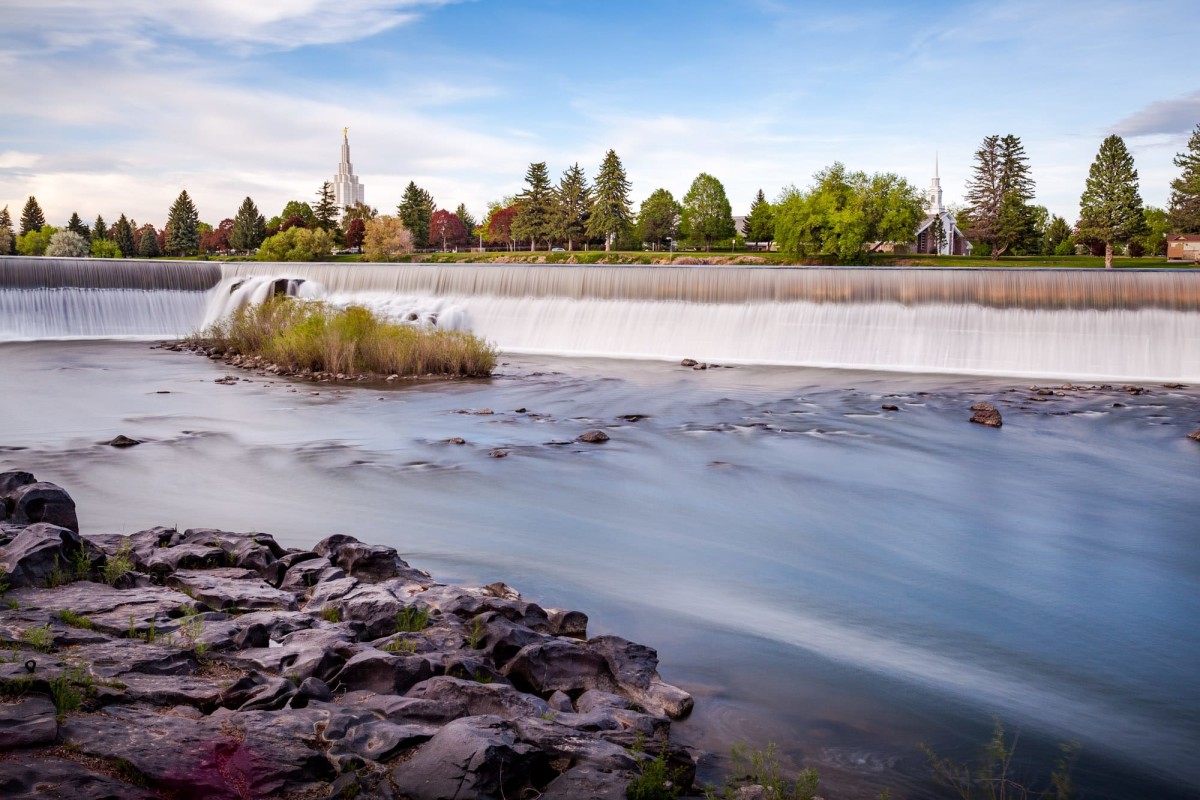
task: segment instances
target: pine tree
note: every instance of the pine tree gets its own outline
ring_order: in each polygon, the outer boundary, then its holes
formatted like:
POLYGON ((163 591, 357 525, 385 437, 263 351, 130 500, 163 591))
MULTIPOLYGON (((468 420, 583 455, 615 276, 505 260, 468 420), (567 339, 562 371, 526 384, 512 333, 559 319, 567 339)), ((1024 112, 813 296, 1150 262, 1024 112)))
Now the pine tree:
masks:
POLYGON ((91 241, 106 240, 109 234, 107 226, 102 216, 98 215, 90 232, 90 237, 91 241))
POLYGON ((168 235, 167 244, 167 251, 182 256, 195 252, 199 246, 199 220, 197 210, 187 191, 183 190, 170 208, 167 224, 168 235))
POLYGON ((512 235, 518 239, 529 239, 531 251, 535 250, 538 241, 548 239, 551 234, 552 224, 552 213, 554 209, 553 194, 545 161, 530 164, 525 177, 526 187, 517 197, 518 212, 512 226, 512 235))
POLYGON ((721 239, 734 237, 736 231, 731 212, 731 208, 723 186, 718 179, 706 173, 702 173, 696 177, 682 201, 682 233, 692 239, 703 239, 706 250, 711 250, 712 239, 721 239))
POLYGON ((317 194, 318 202, 313 208, 313 213, 318 227, 327 231, 333 230, 337 227, 338 208, 335 202, 335 197, 331 182, 325 181, 317 194))
POLYGON ((46 224, 45 217, 39 204, 34 196, 30 196, 27 201, 23 209, 21 220, 21 236, 33 231, 40 231, 46 224))
POLYGON ((140 230, 140 234, 138 238, 138 255, 142 258, 154 258, 162 254, 159 247, 157 232, 152 225, 148 224, 140 230))
POLYGON ((15 253, 15 243, 16 237, 13 229, 11 216, 7 204, 0 212, 0 255, 9 255, 15 253))
POLYGON ((751 206, 749 215, 745 218, 745 237, 747 241, 760 243, 766 242, 769 250, 770 244, 774 239, 774 218, 773 207, 766 199, 763 191, 759 189, 751 206))
POLYGON ((250 197, 246 197, 240 207, 233 221, 233 225, 230 235, 230 245, 234 250, 247 252, 256 250, 266 237, 266 221, 250 197))
POLYGON ((414 181, 410 181, 403 194, 401 203, 397 206, 397 214, 402 221, 405 227, 412 235, 414 247, 421 248, 428 246, 430 223, 433 214, 436 209, 433 199, 429 192, 417 186, 414 181))
POLYGON ((585 171, 577 162, 564 172, 554 193, 555 206, 552 221, 552 234, 554 238, 566 242, 568 251, 573 250, 575 241, 584 239, 592 202, 592 191, 587 182, 585 171))
POLYGON ((66 229, 86 238, 90 238, 90 230, 80 217, 77 212, 73 212, 67 224, 66 229))
POLYGON ((1138 187, 1138 174, 1132 157, 1120 135, 1111 135, 1104 140, 1090 169, 1085 188, 1080 200, 1080 220, 1078 228, 1081 237, 1102 242, 1105 246, 1105 268, 1112 268, 1113 244, 1128 241, 1140 233, 1144 225, 1143 206, 1138 187))
POLYGON ((623 166, 615 151, 610 149, 606 154, 594 182, 594 201, 586 232, 589 237, 604 239, 606 250, 611 250, 613 242, 623 235, 631 224, 631 210, 629 200, 630 185, 623 166))
POLYGON ((136 253, 136 246, 133 225, 123 212, 112 228, 112 240, 121 252, 123 258, 133 257, 136 253))
POLYGON ((1189 140, 1186 151, 1175 155, 1174 164, 1182 169, 1182 174, 1171 183, 1172 191, 1169 210, 1169 218, 1172 229, 1175 233, 1195 234, 1200 233, 1200 124, 1197 124, 1189 140))
POLYGON ((464 228, 469 236, 472 235, 478 223, 466 208, 465 204, 461 203, 455 211, 455 215, 459 218, 462 223, 464 228))
POLYGON ((987 136, 975 154, 976 162, 972 179, 967 184, 968 237, 991 246, 992 259, 998 259, 1010 246, 1031 239, 1035 216, 1027 203, 1033 197, 1034 185, 1024 148, 1019 138, 1010 134, 1003 137, 996 135, 987 136))

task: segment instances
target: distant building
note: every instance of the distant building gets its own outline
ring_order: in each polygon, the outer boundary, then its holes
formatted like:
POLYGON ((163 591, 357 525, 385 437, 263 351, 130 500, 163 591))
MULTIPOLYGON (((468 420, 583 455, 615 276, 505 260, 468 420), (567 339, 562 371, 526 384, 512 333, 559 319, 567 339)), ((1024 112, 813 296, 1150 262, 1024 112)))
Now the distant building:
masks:
POLYGON ((1183 260, 1200 262, 1200 235, 1190 234, 1173 234, 1167 236, 1167 256, 1169 260, 1183 260))
POLYGON ((944 207, 937 162, 935 158, 935 173, 927 194, 926 217, 916 230, 914 252, 921 254, 931 254, 939 252, 944 255, 970 255, 972 246, 957 225, 954 216, 944 207), (944 239, 939 243, 935 234, 935 221, 940 219, 942 224, 944 239))
POLYGON ((357 176, 353 173, 348 142, 348 128, 343 128, 344 137, 341 152, 341 160, 333 182, 335 201, 340 213, 344 213, 347 207, 360 203, 364 203, 364 186, 360 184, 357 176))

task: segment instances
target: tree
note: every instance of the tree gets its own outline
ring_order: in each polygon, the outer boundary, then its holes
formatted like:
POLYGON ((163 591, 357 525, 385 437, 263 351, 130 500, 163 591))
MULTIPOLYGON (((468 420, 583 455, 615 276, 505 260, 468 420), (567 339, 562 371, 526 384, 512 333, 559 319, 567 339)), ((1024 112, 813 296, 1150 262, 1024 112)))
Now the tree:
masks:
POLYGON ((89 255, 89 241, 74 231, 64 229, 56 232, 51 236, 44 252, 46 256, 79 258, 89 255))
POLYGON ((7 255, 15 253, 16 241, 16 236, 13 228, 11 216, 7 204, 0 211, 0 255, 7 255))
POLYGON ((668 190, 661 188, 656 190, 642 203, 638 215, 638 234, 641 241, 651 243, 655 250, 659 249, 665 240, 678 238, 682 209, 668 190))
POLYGON ((1172 193, 1170 200, 1169 219, 1174 233, 1200 234, 1200 124, 1197 124, 1189 140, 1186 151, 1175 155, 1174 164, 1182 170, 1180 176, 1171 182, 1172 193))
POLYGON ((446 251, 449 246, 457 246, 464 243, 468 237, 467 231, 463 228, 462 223, 457 215, 445 209, 440 209, 432 216, 430 226, 430 236, 431 242, 440 243, 442 250, 446 251))
POLYGON ((236 251, 249 252, 257 249, 266 237, 266 222, 253 201, 250 197, 246 197, 234 217, 229 235, 229 246, 236 251))
POLYGON ((538 241, 548 239, 552 230, 553 192, 551 187, 545 162, 530 163, 525 177, 526 187, 517 197, 517 213, 512 226, 512 235, 517 240, 529 239, 531 251, 535 250, 538 241))
POLYGON ((147 224, 139 230, 137 254, 141 258, 153 258, 158 257, 161 253, 158 233, 151 224, 147 224))
POLYGON ((346 207, 343 213, 342 221, 347 227, 352 220, 357 219, 364 221, 378 217, 378 210, 363 203, 357 202, 346 207))
POLYGON ((967 234, 972 240, 989 245, 993 261, 1014 245, 1032 239, 1034 220, 1028 201, 1033 197, 1034 185, 1024 148, 1019 138, 1010 134, 1003 137, 993 135, 985 137, 976 153, 972 179, 967 184, 967 234))
POLYGON ((186 190, 182 190, 169 212, 167 224, 168 237, 166 251, 182 256, 195 252, 199 246, 199 220, 197 210, 186 190))
POLYGON ((46 224, 45 217, 39 204, 34 196, 30 196, 27 201, 23 209, 21 220, 21 234, 23 235, 33 231, 40 231, 46 224))
POLYGON ((34 229, 17 237, 16 244, 16 252, 21 255, 34 256, 44 255, 53 236, 59 230, 49 225, 44 225, 39 229, 34 229))
POLYGON ((312 209, 308 203, 296 200, 292 200, 287 203, 279 215, 268 221, 267 228, 277 231, 284 228, 285 224, 291 221, 287 227, 312 227, 316 225, 316 218, 312 209))
POLYGON ((947 232, 941 216, 935 216, 929 228, 931 241, 934 245, 934 249, 935 255, 940 255, 947 242, 947 232))
POLYGON ((514 245, 512 230, 513 221, 517 213, 517 205, 509 205, 502 208, 494 208, 489 216, 486 225, 486 236, 489 242, 504 244, 512 249, 514 245))
POLYGON ((610 149, 606 153, 594 182, 594 201, 585 232, 591 237, 604 239, 606 250, 611 250, 613 242, 621 236, 631 225, 631 210, 629 202, 630 185, 623 166, 615 151, 610 149))
POLYGON ((116 243, 109 239, 96 239, 91 242, 89 250, 92 257, 97 258, 122 258, 122 252, 116 243))
POLYGON ((119 250, 122 257, 129 258, 136 254, 136 245, 133 226, 123 212, 111 228, 112 241, 119 250))
POLYGON ((405 227, 412 235, 414 247, 428 247, 430 221, 436 208, 432 196, 425 190, 417 186, 414 181, 410 181, 403 194, 401 203, 397 206, 397 214, 403 222, 405 227))
POLYGON ((832 254, 843 264, 861 262, 866 244, 893 241, 910 241, 917 226, 924 215, 923 194, 905 180, 891 173, 878 173, 848 172, 840 162, 815 175, 816 182, 810 191, 787 190, 776 205, 776 237, 781 251, 795 258, 816 254, 832 254))
POLYGON ((363 219, 359 217, 350 220, 344 235, 344 243, 347 248, 354 249, 361 248, 364 240, 365 224, 363 219))
POLYGON ((414 247, 412 232, 408 230, 401 218, 384 215, 366 221, 364 227, 363 249, 368 261, 376 262, 396 260, 400 255, 411 253, 414 247))
POLYGON ((330 256, 334 245, 333 236, 328 232, 319 228, 312 229, 299 227, 294 227, 263 240, 255 257, 259 261, 286 262, 305 262, 316 261, 330 256))
POLYGON ((1102 143, 1096 158, 1090 168, 1085 190, 1081 196, 1079 230, 1082 237, 1096 239, 1105 245, 1105 268, 1112 269, 1113 244, 1126 242, 1142 233, 1144 223, 1142 202, 1138 187, 1138 174, 1132 157, 1120 136, 1110 135, 1102 143))
POLYGON ((747 241, 759 243, 766 242, 769 250, 771 243, 774 239, 774 211, 772 206, 766 199, 763 191, 759 189, 750 208, 750 212, 745 221, 745 237, 747 241))
POLYGON ((592 204, 592 191, 587 182, 585 170, 576 163, 564 171, 555 193, 555 206, 552 221, 552 235, 555 239, 566 242, 568 251, 573 250, 575 241, 585 238, 592 204))
POLYGON ((682 201, 682 216, 681 231, 683 235, 693 240, 703 239, 706 250, 710 250, 712 239, 721 239, 733 237, 736 232, 729 203, 723 186, 718 179, 706 173, 701 173, 694 180, 682 201))
POLYGON ((98 215, 91 230, 90 236, 91 240, 106 240, 109 235, 108 228, 102 216, 98 215))
POLYGON ((226 218, 215 228, 211 228, 203 233, 201 237, 200 248, 204 253, 222 253, 230 251, 232 247, 231 242, 233 219, 226 218))
POLYGON ((1043 238, 1042 254, 1047 255, 1057 255, 1061 244, 1070 240, 1072 234, 1071 227, 1063 217, 1055 214, 1051 216, 1043 238))
POLYGON ((1153 256, 1167 256, 1167 244, 1166 237, 1173 229, 1168 212, 1163 209, 1152 206, 1146 206, 1143 210, 1143 232, 1137 239, 1144 252, 1153 256))
POLYGON ((89 227, 82 221, 77 212, 73 212, 67 224, 66 229, 76 233, 86 238, 90 238, 91 234, 89 227))
POLYGON ((328 232, 333 230, 337 227, 338 213, 338 207, 335 202, 335 197, 331 182, 325 181, 317 193, 318 201, 312 211, 316 226, 328 232))
POLYGON ((466 208, 465 204, 460 203, 455 211, 455 215, 459 218, 468 237, 472 235, 478 225, 475 219, 466 208))

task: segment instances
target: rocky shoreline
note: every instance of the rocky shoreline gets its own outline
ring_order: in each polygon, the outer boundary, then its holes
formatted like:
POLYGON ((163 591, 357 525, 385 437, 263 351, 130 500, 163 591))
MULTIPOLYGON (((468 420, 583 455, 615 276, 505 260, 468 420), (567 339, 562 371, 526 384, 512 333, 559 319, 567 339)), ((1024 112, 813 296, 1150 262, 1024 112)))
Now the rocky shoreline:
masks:
POLYGON ((587 617, 579 611, 543 608, 502 583, 473 588, 447 585, 408 565, 395 550, 337 533, 308 550, 282 548, 269 534, 158 527, 132 534, 80 535, 74 503, 67 492, 26 472, 0 472, 0 795, 8 798, 351 798, 620 798, 648 764, 664 765, 676 791, 690 789, 696 770, 691 754, 669 743, 670 721, 688 716, 694 702, 687 693, 660 680, 656 651, 614 636, 586 637, 587 617))

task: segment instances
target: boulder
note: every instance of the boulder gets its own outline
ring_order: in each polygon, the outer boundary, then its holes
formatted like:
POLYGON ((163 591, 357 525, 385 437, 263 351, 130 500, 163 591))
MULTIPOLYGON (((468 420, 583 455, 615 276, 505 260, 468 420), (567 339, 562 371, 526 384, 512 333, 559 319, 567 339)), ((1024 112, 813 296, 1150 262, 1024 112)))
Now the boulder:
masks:
POLYGON ((653 712, 666 715, 673 719, 685 718, 692 709, 694 702, 689 693, 661 681, 657 671, 658 660, 656 650, 615 636, 600 636, 588 641, 588 648, 604 659, 623 693, 653 712))
POLYGON ((585 443, 603 443, 609 441, 610 437, 602 430, 589 430, 578 437, 577 441, 585 443))
POLYGON ((970 422, 990 427, 997 428, 1002 427, 1002 419, 999 411, 991 403, 981 402, 970 406, 973 413, 970 422))
POLYGON ((117 448, 126 448, 135 446, 141 444, 142 440, 137 440, 126 436, 121 433, 114 438, 104 443, 109 446, 117 448))
POLYGON ((492 716, 458 719, 446 725, 410 759, 399 764, 392 772, 392 780, 399 793, 414 800, 495 800, 525 796, 528 790, 538 791, 531 778, 545 767, 546 757, 530 745, 518 742, 514 727, 505 720, 492 716))
POLYGON ((518 688, 541 695, 558 690, 568 693, 613 686, 612 677, 604 656, 590 648, 564 639, 549 639, 528 645, 520 651, 505 665, 503 672, 518 688))
MULTIPOLYGON (((37 522, 26 527, 0 551, 0 572, 7 572, 9 585, 13 587, 40 587, 46 585, 55 571, 64 572, 72 569, 72 558, 83 549, 82 540, 74 530, 45 522, 37 522)), ((35 487, 43 484, 31 484, 24 488, 35 487)))
POLYGON ((109 775, 93 771, 91 767, 80 762, 42 753, 31 753, 21 759, 0 759, 0 796, 10 800, 157 800, 158 794, 109 775))
POLYGON ((49 697, 34 695, 20 700, 14 704, 0 704, 0 752, 23 748, 53 744, 57 737, 56 707, 49 697))
POLYGON ((416 685, 407 693, 408 697, 464 706, 470 716, 493 715, 508 719, 517 719, 523 717, 535 717, 552 712, 549 705, 537 696, 524 693, 510 685, 497 683, 487 684, 446 676, 437 676, 416 685))
POLYGON ((273 588, 264 581, 256 571, 239 568, 219 568, 204 570, 181 569, 167 576, 166 584, 177 589, 214 610, 260 611, 273 609, 294 610, 299 607, 293 594, 273 588))
POLYGON ((68 529, 78 534, 79 526, 74 502, 66 491, 52 483, 36 482, 16 487, 5 499, 6 505, 11 504, 11 520, 18 524, 47 523, 68 529))
POLYGON ((637 773, 633 770, 620 771, 599 767, 589 764, 584 764, 572 768, 563 773, 550 783, 540 795, 540 800, 625 800, 627 786, 637 773))
POLYGON ((353 642, 361 627, 339 622, 308 630, 297 631, 284 637, 280 645, 242 650, 229 658, 231 664, 247 669, 253 669, 302 681, 310 677, 315 677, 327 683, 340 671, 347 660, 368 647, 353 642))
POLYGON ((547 614, 551 633, 557 636, 566 636, 574 638, 586 638, 588 619, 587 615, 579 611, 549 608, 545 610, 547 614))
POLYGON ((375 583, 407 574, 410 566, 400 558, 394 548, 378 545, 367 545, 348 535, 334 535, 323 540, 314 547, 314 551, 327 557, 334 565, 339 567, 348 575, 366 582, 375 583))
POLYGON ((1194 441, 1200 442, 1200 429, 1196 429, 1198 430, 1192 432, 1188 434, 1188 438, 1194 441))
POLYGON ((381 694, 403 694, 416 685, 442 671, 440 664, 436 666, 425 657, 416 655, 406 656, 397 656, 375 650, 367 650, 352 656, 329 684, 339 689, 372 691, 381 694))

